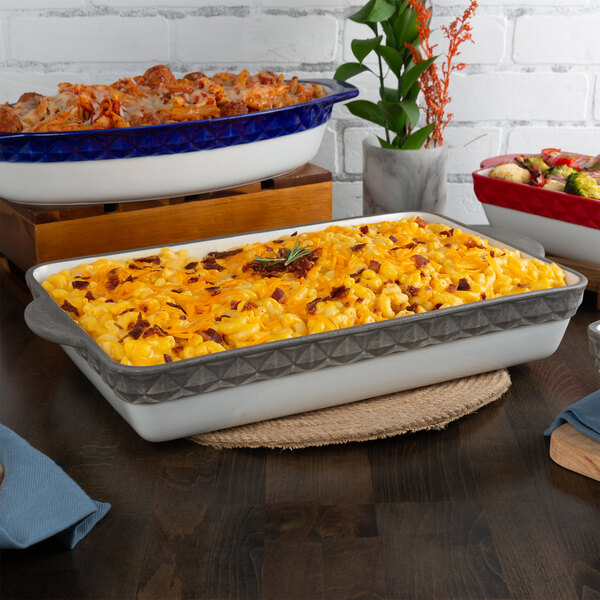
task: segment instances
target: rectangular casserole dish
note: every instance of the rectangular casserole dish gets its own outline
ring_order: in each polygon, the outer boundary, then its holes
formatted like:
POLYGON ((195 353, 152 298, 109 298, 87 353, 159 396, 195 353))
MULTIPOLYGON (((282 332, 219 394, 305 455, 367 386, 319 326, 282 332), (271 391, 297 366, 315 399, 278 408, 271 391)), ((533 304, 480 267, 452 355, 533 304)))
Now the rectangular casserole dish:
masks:
POLYGON ((299 104, 241 115, 177 123, 124 128, 44 133, 0 133, 0 197, 12 202, 29 204, 70 205, 108 203, 181 196, 229 188, 271 178, 291 171, 309 162, 317 152, 334 104, 356 96, 359 90, 350 84, 333 80, 316 80, 310 83, 322 84, 329 93, 325 96, 299 104))
POLYGON ((561 192, 489 177, 489 173, 495 165, 512 162, 516 155, 505 155, 482 161, 481 168, 473 173, 474 192, 481 203, 489 222, 492 227, 510 230, 531 237, 543 245, 547 253, 557 256, 593 265, 600 266, 600 200, 591 199, 561 192))
MULTIPOLYGON (((550 356, 558 346, 571 316, 580 304, 587 281, 582 275, 566 268, 567 286, 535 291, 306 336, 265 343, 156 366, 142 367, 126 366, 112 360, 53 300, 40 284, 51 274, 90 260, 90 256, 38 265, 29 269, 25 277, 35 299, 24 310, 27 325, 38 335, 61 345, 74 362, 139 435, 148 441, 161 441, 322 408, 502 368, 550 356)), ((199 256, 252 242, 267 242, 275 236, 324 229, 329 223, 310 225, 171 245, 174 250, 187 249, 191 255, 199 256)), ((428 221, 441 223, 478 235, 479 233, 458 222, 430 213, 399 213, 335 221, 342 226, 400 219, 417 214, 428 221)), ((147 256, 149 248, 106 255, 102 258, 147 256)), ((486 239, 496 246, 515 249, 486 235, 486 239)))

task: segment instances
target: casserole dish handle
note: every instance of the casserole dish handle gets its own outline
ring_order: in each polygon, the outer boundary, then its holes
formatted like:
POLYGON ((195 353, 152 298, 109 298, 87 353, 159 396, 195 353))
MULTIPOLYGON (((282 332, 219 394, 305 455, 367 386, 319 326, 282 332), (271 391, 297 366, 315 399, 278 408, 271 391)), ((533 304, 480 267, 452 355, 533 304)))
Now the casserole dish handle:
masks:
POLYGON ((29 328, 39 336, 49 341, 81 349, 83 349, 81 331, 71 331, 59 321, 52 318, 52 314, 56 307, 54 301, 48 296, 40 295, 27 305, 24 312, 24 319, 29 328))
POLYGON ((588 326, 588 333, 589 349, 591 353, 594 357, 596 362, 596 366, 600 371, 600 320, 593 322, 588 326))

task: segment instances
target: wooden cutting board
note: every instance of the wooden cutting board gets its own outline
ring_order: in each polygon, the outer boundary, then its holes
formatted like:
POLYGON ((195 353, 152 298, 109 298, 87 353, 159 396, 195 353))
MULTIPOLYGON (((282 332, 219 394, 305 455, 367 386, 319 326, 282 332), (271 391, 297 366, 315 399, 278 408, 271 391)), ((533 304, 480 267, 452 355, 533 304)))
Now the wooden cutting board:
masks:
POLYGON ((550 457, 558 464, 566 468, 596 480, 600 481, 600 444, 584 435, 567 422, 559 427, 551 434, 550 447, 550 457))

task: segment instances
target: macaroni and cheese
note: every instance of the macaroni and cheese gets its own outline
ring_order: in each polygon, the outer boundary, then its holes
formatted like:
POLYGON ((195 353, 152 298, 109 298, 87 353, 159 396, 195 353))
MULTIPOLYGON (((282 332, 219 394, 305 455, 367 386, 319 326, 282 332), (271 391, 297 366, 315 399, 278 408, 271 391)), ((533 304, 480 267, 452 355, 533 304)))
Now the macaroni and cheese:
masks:
POLYGON ((187 251, 164 248, 157 254, 122 260, 101 259, 50 275, 42 284, 50 295, 114 360, 129 365, 154 365, 266 342, 365 324, 528 291, 565 286, 565 275, 560 266, 522 257, 519 252, 493 247, 482 238, 442 224, 428 223, 418 216, 397 221, 355 226, 332 225, 323 230, 283 236, 268 243, 252 243, 227 250, 211 252, 203 257, 189 257, 187 251))

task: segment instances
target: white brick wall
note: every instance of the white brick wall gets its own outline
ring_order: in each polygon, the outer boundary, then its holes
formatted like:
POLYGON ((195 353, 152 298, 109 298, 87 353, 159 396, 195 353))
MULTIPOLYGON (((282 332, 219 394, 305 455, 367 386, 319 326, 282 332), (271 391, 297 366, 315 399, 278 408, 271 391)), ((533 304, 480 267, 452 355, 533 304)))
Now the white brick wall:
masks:
MULTIPOLYGON (((339 64, 351 59, 350 42, 353 37, 368 37, 368 30, 345 19, 363 0, 142 0, 0 0, 0 102, 15 100, 25 90, 51 94, 59 81, 108 83, 123 75, 135 75, 159 61, 169 65, 177 74, 200 68, 209 72, 247 68, 252 71, 266 68, 307 78, 330 78, 339 64)), ((533 152, 550 145, 588 153, 600 152, 600 0, 478 0, 479 8, 473 22, 474 44, 464 44, 461 59, 470 65, 463 73, 453 75, 451 112, 456 116, 444 136, 449 150, 449 215, 469 223, 486 221, 472 192, 471 174, 483 158, 507 152, 533 152)), ((315 161, 334 172, 334 216, 341 217, 361 214, 362 139, 375 129, 350 114, 344 107, 336 106, 315 161)), ((433 0, 435 29, 463 11, 468 0, 433 0)), ((360 88, 362 98, 377 100, 377 82, 363 74, 352 81, 360 88)), ((438 30, 433 36, 442 51, 445 47, 438 30)))
POLYGON ((329 16, 311 16, 263 15, 259 16, 191 17, 178 20, 173 23, 173 35, 175 42, 175 59, 184 62, 232 63, 240 64, 265 62, 269 64, 308 63, 329 63, 335 59, 337 31, 337 20, 329 16), (199 34, 210 30, 210 36, 199 34))

